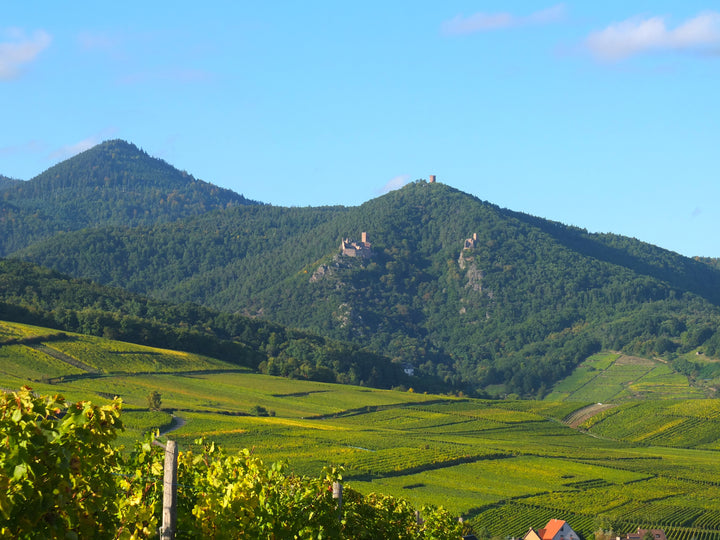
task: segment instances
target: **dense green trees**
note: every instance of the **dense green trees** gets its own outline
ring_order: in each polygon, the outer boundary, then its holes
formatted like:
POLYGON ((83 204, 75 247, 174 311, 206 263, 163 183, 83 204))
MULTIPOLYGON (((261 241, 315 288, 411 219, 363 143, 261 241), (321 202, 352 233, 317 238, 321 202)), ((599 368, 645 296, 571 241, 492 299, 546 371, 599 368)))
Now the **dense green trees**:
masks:
POLYGON ((1 175, 0 176, 0 190, 1 190, 17 185, 22 181, 15 179, 14 179, 1 175))
POLYGON ((148 394, 147 399, 148 405, 148 409, 154 411, 160 411, 162 404, 162 398, 161 394, 157 390, 153 390, 148 394))
MULTIPOLYGON (((242 361, 273 374, 352 382, 399 381, 398 370, 405 363, 416 368, 412 386, 480 391, 488 385, 505 384, 505 391, 534 396, 570 371, 586 352, 604 348, 667 356, 703 345, 711 355, 720 349, 720 336, 714 338, 720 317, 720 270, 706 261, 691 259, 629 238, 587 231, 500 208, 446 186, 419 181, 357 207, 289 208, 238 204, 209 211, 183 203, 193 215, 174 221, 152 217, 136 228, 107 216, 91 229, 62 234, 18 250, 14 255, 57 270, 181 305, 156 316, 150 304, 134 301, 134 310, 125 305, 116 323, 98 319, 94 312, 112 313, 115 307, 76 301, 71 314, 62 312, 62 304, 42 308, 67 325, 94 333, 152 339, 156 322, 178 327, 161 339, 195 348, 209 326, 215 338, 251 346, 262 355, 242 361), (286 338, 269 323, 255 323, 219 312, 258 317, 334 340, 354 343, 351 367, 329 346, 301 337, 286 338), (358 237, 361 231, 368 231, 374 255, 370 260, 340 257, 338 246, 342 237, 358 237), (387 369, 373 359, 367 368, 361 356, 373 352, 392 359, 387 369), (472 249, 463 249, 465 238, 478 234, 472 249), (191 302, 217 311, 210 316, 191 302)), ((97 157, 97 170, 114 170, 121 178, 132 164, 150 159, 136 149, 127 153, 126 143, 113 142, 97 157), (116 145, 123 152, 109 153, 116 145)), ((93 185, 98 176, 84 180, 80 171, 89 164, 73 163, 72 186, 93 185)), ((216 354, 245 354, 226 344, 202 343, 216 354)), ((22 222, 28 230, 43 229, 40 213, 22 222)), ((36 301, 27 295, 45 296, 45 291, 17 292, 27 306, 36 301)))
POLYGON ((287 376, 306 379, 367 385, 387 388, 408 382, 400 366, 389 362, 388 358, 355 345, 327 339, 311 333, 287 328, 281 325, 247 317, 222 313, 193 304, 173 304, 151 300, 123 290, 104 287, 88 281, 71 279, 56 272, 16 260, 0 260, 0 319, 21 322, 137 343, 198 353, 268 372, 287 376))
POLYGON ((79 230, 87 227, 111 224, 127 226, 171 221, 182 217, 201 214, 214 209, 253 203, 240 195, 194 178, 184 171, 179 171, 162 160, 151 157, 133 145, 119 140, 105 142, 51 168, 29 181, 20 182, 0 178, 0 227, 4 233, 0 237, 0 256, 63 231, 79 230))

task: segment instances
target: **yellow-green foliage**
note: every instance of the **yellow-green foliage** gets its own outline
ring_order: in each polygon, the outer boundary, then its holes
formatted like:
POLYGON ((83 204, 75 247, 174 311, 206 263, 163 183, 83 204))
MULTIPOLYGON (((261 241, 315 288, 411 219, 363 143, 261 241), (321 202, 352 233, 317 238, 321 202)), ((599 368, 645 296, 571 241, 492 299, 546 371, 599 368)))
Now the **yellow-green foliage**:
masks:
POLYGON ((666 410, 666 414, 671 415, 675 415, 685 417, 693 417, 708 420, 714 420, 720 418, 720 400, 716 399, 700 399, 696 400, 686 400, 668 403, 666 410))
POLYGON ((87 401, 68 405, 62 397, 36 397, 27 388, 15 393, 0 393, 0 534, 4 538, 114 538, 116 523, 115 513, 118 507, 115 477, 121 462, 119 452, 111 445, 117 430, 122 428, 119 418, 120 402, 98 408, 87 401))
POLYGON ((135 373, 140 372, 166 372, 190 370, 194 371, 218 369, 231 369, 236 367, 215 359, 190 353, 156 348, 82 335, 73 335, 73 339, 64 341, 55 341, 49 344, 50 347, 106 373, 119 372, 135 373))
POLYGON ((703 398, 703 392, 699 389, 690 386, 687 377, 675 372, 665 363, 645 358, 631 357, 613 353, 602 353, 590 357, 576 368, 570 376, 556 384, 551 392, 545 399, 549 401, 572 401, 592 403, 596 402, 607 403, 642 397, 656 399, 668 397, 675 398, 703 398))
MULTIPOLYGON (((584 425, 595 437, 571 429, 559 421, 589 401, 490 401, 389 391, 276 378, 240 370, 217 372, 192 359, 189 369, 155 374, 119 373, 73 379, 61 362, 46 355, 30 356, 19 345, 0 347, 13 371, 0 364, 0 385, 19 388, 28 373, 39 380, 45 372, 57 378, 54 385, 35 381, 34 389, 109 403, 116 394, 122 397, 128 411, 122 442, 128 446, 144 432, 168 423, 170 409, 186 423, 171 434, 183 451, 198 451, 193 441, 204 434, 222 444, 230 454, 245 448, 266 462, 285 461, 294 473, 316 476, 328 465, 345 465, 346 486, 365 494, 378 490, 401 497, 418 506, 428 503, 445 506, 455 515, 464 515, 474 527, 500 536, 524 534, 529 526, 540 527, 551 517, 561 517, 590 539, 598 512, 615 521, 618 534, 644 526, 667 527, 670 540, 720 540, 719 488, 713 483, 718 471, 717 452, 704 449, 720 449, 720 408, 714 399, 639 400, 627 402, 592 417, 584 425), (153 390, 161 393, 164 412, 147 413, 147 394, 153 390), (276 414, 272 416, 249 416, 259 406, 276 414)), ((595 372, 625 392, 652 395, 687 391, 676 384, 666 364, 608 358, 594 360, 595 372), (651 394, 641 386, 657 386, 651 394)), ((97 343, 82 340, 48 343, 78 357, 83 347, 116 352, 127 346, 139 356, 127 367, 141 370, 146 356, 161 360, 166 354, 147 354, 147 350, 97 339, 97 343)), ((93 359, 105 371, 113 362, 93 359)), ((136 518, 144 515, 137 505, 136 518)))
POLYGON ((161 411, 124 410, 122 417, 124 426, 127 429, 144 432, 153 430, 159 426, 169 425, 172 421, 172 417, 169 413, 161 411))
POLYGON ((621 355, 618 353, 607 352, 603 352, 592 355, 586 359, 582 364, 594 368, 598 370, 604 370, 609 368, 621 355))
MULTIPOLYGON (((87 401, 67 406, 63 398, 36 397, 26 387, 17 393, 0 393, 0 534, 4 538, 112 538, 131 539, 154 538, 161 518, 164 453, 147 438, 124 457, 110 443, 121 428, 119 400, 101 408, 87 401)), ((217 444, 199 439, 196 448, 182 449, 177 460, 177 534, 185 537, 224 539, 247 538, 377 538, 457 540, 462 528, 454 516, 441 508, 422 507, 423 522, 417 519, 415 509, 404 499, 372 493, 366 496, 348 487, 344 490, 342 507, 333 496, 333 484, 342 480, 339 469, 326 468, 320 477, 310 478, 288 473, 282 464, 266 465, 249 451, 226 453, 217 444)))
POLYGON ((4 321, 0 321, 0 341, 5 341, 9 339, 20 339, 31 338, 41 336, 46 336, 60 333, 59 331, 46 328, 19 323, 4 321))
POLYGON ((83 373, 82 369, 70 365, 26 345, 10 345, 0 346, 0 371, 6 378, 13 378, 19 381, 45 381, 67 375, 83 373))
POLYGON ((606 411, 586 421, 582 427, 602 436, 633 442, 682 447, 701 447, 716 448, 720 439, 720 407, 715 400, 702 400, 684 401, 670 400, 637 402, 606 411))

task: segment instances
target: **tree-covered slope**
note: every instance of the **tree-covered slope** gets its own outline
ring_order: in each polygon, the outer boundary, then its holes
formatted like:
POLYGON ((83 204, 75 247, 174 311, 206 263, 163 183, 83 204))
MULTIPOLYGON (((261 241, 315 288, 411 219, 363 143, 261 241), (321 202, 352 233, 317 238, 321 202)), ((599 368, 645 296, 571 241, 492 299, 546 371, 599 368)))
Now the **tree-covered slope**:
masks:
POLYGON ((0 191, 14 186, 18 185, 23 181, 15 179, 0 175, 0 191))
POLYGON ((704 344, 710 355, 720 351, 720 335, 714 333, 720 318, 720 273, 713 266, 631 239, 613 235, 600 235, 500 208, 442 184, 417 182, 357 207, 311 208, 237 207, 162 225, 132 229, 118 227, 71 233, 20 252, 21 257, 76 275, 140 291, 168 301, 196 301, 219 310, 251 314, 372 348, 415 367, 417 371, 476 389, 504 383, 506 390, 527 394, 539 393, 570 372, 581 359, 600 348, 623 349, 642 354, 672 354, 704 344), (359 240, 361 231, 368 233, 373 255, 367 259, 340 256, 339 243, 344 236, 359 240), (464 242, 475 236, 467 250, 464 242))
MULTIPOLYGON (((343 207, 309 208, 283 208, 260 205, 245 205, 212 212, 183 220, 154 226, 130 228, 117 226, 89 229, 60 235, 20 251, 16 255, 75 276, 80 276, 136 292, 148 293, 174 302, 197 301, 212 305, 207 298, 226 288, 233 291, 239 287, 243 297, 250 296, 275 282, 278 276, 294 272, 296 268, 318 258, 333 249, 334 243, 313 236, 315 232, 346 211, 343 207)), ((229 306, 234 312, 238 306, 229 306)))
MULTIPOLYGON (((525 394, 539 392, 569 372, 578 361, 599 348, 625 349, 644 354, 663 354, 694 346, 711 336, 718 320, 719 273, 696 261, 628 238, 596 234, 501 209, 443 185, 418 183, 356 208, 343 218, 349 232, 367 230, 373 243, 374 257, 368 261, 339 257, 308 267, 309 278, 302 270, 246 300, 277 321, 304 321, 304 326, 339 338, 359 340, 419 366, 422 371, 481 385, 504 383, 506 388, 525 394), (464 241, 476 234, 472 249, 464 249, 464 241)), ((229 298, 229 291, 222 291, 217 297, 229 298)))
POLYGON ((198 353, 262 371, 266 373, 304 379, 357 384, 387 388, 408 382, 399 365, 391 363, 389 358, 363 349, 359 346, 328 339, 309 332, 295 330, 270 322, 219 312, 189 303, 173 304, 157 301, 119 289, 103 286, 84 280, 74 279, 51 270, 17 260, 0 259, 0 320, 13 321, 158 347, 198 353))
POLYGON ((171 221, 183 217, 200 214, 214 209, 252 203, 240 195, 197 179, 157 158, 153 158, 132 144, 119 140, 107 141, 56 165, 29 181, 23 182, 4 180, 0 184, 0 257, 60 231, 71 231, 93 226, 110 225, 133 226, 171 221))

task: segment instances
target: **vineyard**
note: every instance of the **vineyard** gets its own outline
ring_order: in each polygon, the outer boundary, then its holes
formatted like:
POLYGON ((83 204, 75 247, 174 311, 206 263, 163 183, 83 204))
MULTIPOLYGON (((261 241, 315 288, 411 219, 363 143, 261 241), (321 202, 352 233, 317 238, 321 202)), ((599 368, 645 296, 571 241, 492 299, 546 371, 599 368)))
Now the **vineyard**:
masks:
POLYGON ((179 426, 171 435, 185 453, 198 449, 194 441, 201 437, 218 442, 227 452, 248 451, 265 462, 286 462, 290 472, 317 477, 327 466, 343 466, 345 486, 362 494, 381 492, 401 498, 417 508, 427 504, 444 507, 454 516, 461 516, 482 536, 519 536, 553 518, 564 519, 587 540, 601 526, 610 525, 618 535, 643 527, 664 528, 670 540, 720 540, 720 464, 720 405, 680 380, 666 365, 608 354, 593 357, 554 390, 555 399, 539 401, 487 401, 451 396, 429 395, 277 378, 253 373, 205 357, 76 335, 58 336, 47 330, 0 322, 0 386, 13 391, 28 383, 38 394, 63 394, 70 400, 88 399, 108 405, 117 394, 123 400, 123 431, 116 440, 128 450, 148 432, 160 427, 179 426), (622 395, 610 408, 597 411, 573 430, 564 421, 586 406, 622 395), (148 394, 158 392, 162 398, 161 410, 148 411, 148 394), (663 393, 663 399, 628 399, 639 390, 663 393), (66 355, 95 371, 85 371, 59 359, 66 355), (49 354, 38 343, 60 354, 49 354))
POLYGON ((634 398, 657 399, 671 398, 676 399, 684 398, 691 399, 704 397, 704 393, 699 389, 690 387, 686 377, 673 371, 667 364, 650 359, 626 356, 615 353, 603 353, 591 356, 576 369, 573 374, 556 385, 545 400, 552 401, 587 402, 595 403, 616 402, 634 398))
POLYGON ((720 403, 717 399, 669 400, 635 401, 607 411, 584 422, 581 426, 600 436, 637 443, 693 448, 720 449, 720 403))

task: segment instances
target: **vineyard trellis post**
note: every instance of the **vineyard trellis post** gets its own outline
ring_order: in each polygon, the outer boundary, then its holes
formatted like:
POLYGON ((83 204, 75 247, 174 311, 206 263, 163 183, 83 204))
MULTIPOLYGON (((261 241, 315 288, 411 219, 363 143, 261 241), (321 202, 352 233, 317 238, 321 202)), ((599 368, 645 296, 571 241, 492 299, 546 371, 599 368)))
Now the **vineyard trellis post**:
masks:
POLYGON ((162 525, 159 532, 161 540, 174 540, 175 531, 177 520, 177 469, 178 449, 175 441, 168 440, 165 446, 164 477, 163 480, 163 496, 162 525))
POLYGON ((338 519, 341 523, 342 519, 342 497, 343 487, 341 483, 336 481, 332 486, 332 495, 334 499, 337 499, 338 503, 337 502, 338 512, 338 519))

